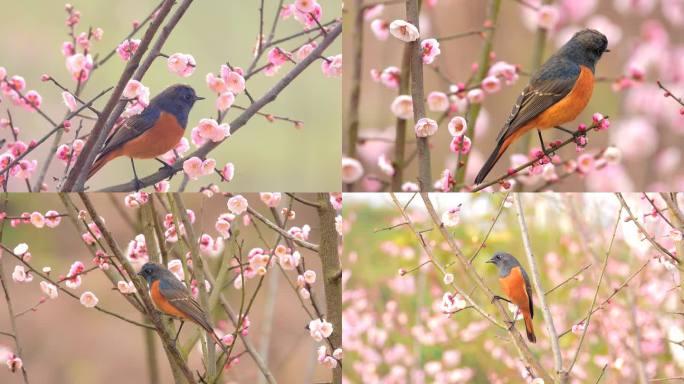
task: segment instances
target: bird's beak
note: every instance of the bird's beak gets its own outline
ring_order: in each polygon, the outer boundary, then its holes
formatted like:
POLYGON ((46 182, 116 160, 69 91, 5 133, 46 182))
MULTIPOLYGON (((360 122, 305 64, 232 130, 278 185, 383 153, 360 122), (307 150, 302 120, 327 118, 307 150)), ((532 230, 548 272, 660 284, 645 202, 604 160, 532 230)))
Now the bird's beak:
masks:
POLYGON ((195 97, 195 101, 203 100, 205 99, 204 97, 196 96, 195 97))
POLYGON ((493 263, 494 264, 495 263, 493 259, 490 259, 485 262, 487 263, 493 263))
POLYGON ((143 275, 142 274, 142 270, 138 272, 135 274, 142 277, 143 275))
POLYGON ((608 53, 612 51, 608 49, 606 49, 605 48, 604 53, 608 53))

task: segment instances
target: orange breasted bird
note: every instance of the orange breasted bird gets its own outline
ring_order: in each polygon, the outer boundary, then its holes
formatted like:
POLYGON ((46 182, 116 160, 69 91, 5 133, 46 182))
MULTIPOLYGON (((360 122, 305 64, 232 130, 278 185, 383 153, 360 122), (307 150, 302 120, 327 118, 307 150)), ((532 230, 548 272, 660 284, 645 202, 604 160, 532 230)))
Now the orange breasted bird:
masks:
POLYGON ((182 320, 178 332, 176 339, 186 319, 197 324, 205 330, 216 344, 226 351, 225 347, 214 331, 206 315, 200 306, 192 297, 189 291, 177 277, 161 264, 148 262, 141 269, 137 274, 146 279, 149 289, 150 296, 156 308, 166 315, 182 320))
POLYGON ((577 33, 539 68, 518 98, 512 112, 498 135, 495 148, 479 172, 474 183, 480 185, 496 163, 510 145, 528 131, 536 128, 542 145, 542 150, 546 152, 540 130, 556 127, 574 135, 574 133, 563 129, 560 125, 574 120, 586 107, 592 95, 595 80, 594 73, 596 64, 604 52, 609 52, 607 38, 600 32, 590 29, 585 29, 577 33))
MULTIPOLYGON (((516 305, 519 309, 523 317, 526 330, 527 337, 530 342, 535 343, 536 339, 533 327, 533 303, 531 286, 528 276, 526 272, 516 258, 507 253, 502 252, 498 252, 486 263, 492 263, 497 266, 499 273, 499 281, 504 293, 509 299, 503 299, 516 305)), ((495 299, 502 299, 501 297, 495 295, 495 299)))
POLYGON ((177 84, 169 87, 152 99, 147 107, 139 114, 128 118, 108 137, 102 149, 98 154, 88 174, 88 179, 110 161, 121 156, 128 156, 131 160, 136 183, 139 182, 135 171, 134 158, 149 159, 159 156, 173 149, 183 137, 189 113, 196 101, 205 99, 196 95, 193 87, 177 84))

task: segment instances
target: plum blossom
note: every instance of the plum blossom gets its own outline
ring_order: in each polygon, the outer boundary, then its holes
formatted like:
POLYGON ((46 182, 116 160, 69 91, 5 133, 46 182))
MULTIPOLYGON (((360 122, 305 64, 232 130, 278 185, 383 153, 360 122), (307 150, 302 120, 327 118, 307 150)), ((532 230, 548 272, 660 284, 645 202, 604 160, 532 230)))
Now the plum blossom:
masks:
POLYGON ((235 169, 234 164, 229 162, 222 168, 221 173, 220 171, 223 181, 230 182, 233 178, 235 173, 235 169))
POLYGON ((389 28, 389 24, 387 21, 380 19, 374 19, 370 24, 371 30, 376 38, 380 41, 385 41, 388 39, 390 32, 389 28))
POLYGON ((27 283, 32 281, 33 280, 33 276, 30 272, 25 270, 24 266, 20 265, 16 265, 14 270, 12 274, 12 278, 14 282, 21 283, 27 283))
POLYGON ((136 39, 126 39, 117 47, 116 51, 121 58, 125 61, 130 60, 137 50, 142 40, 136 39))
POLYGON ((95 294, 90 291, 85 291, 80 297, 80 303, 87 308, 92 308, 94 307, 98 304, 99 300, 95 294))
POLYGON ((459 153, 466 154, 470 151, 472 144, 470 138, 464 135, 454 136, 450 144, 450 151, 455 153, 459 153))
POLYGON ((193 56, 189 54, 178 53, 174 53, 168 58, 167 63, 167 67, 170 72, 178 75, 182 77, 187 77, 191 76, 194 72, 196 67, 196 62, 193 56))
POLYGON ((192 136, 196 135, 203 140, 209 140, 213 142, 219 142, 230 136, 230 126, 228 123, 218 124, 217 120, 205 118, 201 119, 197 127, 193 128, 192 136))
POLYGON ((321 66, 323 74, 328 77, 338 77, 342 75, 342 53, 337 55, 328 57, 327 59, 322 62, 321 66))
POLYGON ((432 38, 421 41, 422 58, 423 64, 433 64, 434 60, 441 52, 439 46, 439 42, 435 39, 432 38))
POLYGON ((467 130, 467 123, 464 117, 458 116, 454 116, 449 122, 447 126, 449 132, 453 137, 460 136, 464 135, 467 130))
POLYGON ((309 323, 308 328, 311 336, 315 341, 319 342, 328 337, 332 334, 333 330, 333 325, 325 320, 323 319, 314 319, 309 323))
POLYGON ((262 192, 261 194, 260 192, 260 197, 261 201, 269 207, 277 207, 280 203, 282 196, 283 195, 279 192, 262 192))
POLYGON ((228 199, 227 205, 229 210, 235 215, 239 215, 247 211, 248 205, 248 200, 241 195, 236 195, 228 199))
POLYGON ((450 315, 466 307, 466 302, 462 295, 459 293, 452 294, 451 292, 445 292, 442 298, 441 305, 442 314, 450 315))
POLYGON ((390 107, 393 114, 397 117, 405 120, 409 119, 413 117, 413 102, 411 96, 407 95, 398 95, 393 101, 390 107))
POLYGON ((50 283, 46 281, 41 281, 39 285, 42 291, 48 298, 52 299, 56 299, 58 296, 58 289, 55 285, 50 283))
POLYGON ((419 39, 420 35, 419 31, 414 25, 407 22, 403 20, 395 20, 390 23, 389 29, 391 34, 396 38, 402 41, 407 42, 411 42, 419 39))
POLYGON ((428 94, 427 99, 427 104, 429 111, 444 112, 448 110, 450 105, 449 100, 446 94, 442 92, 433 91, 428 94))
POLYGON ((347 157, 342 157, 342 179, 343 183, 350 184, 355 182, 359 180, 363 176, 364 172, 363 167, 359 161, 355 159, 347 157))
POLYGON ((421 118, 415 123, 414 129, 416 136, 422 138, 431 136, 435 134, 438 129, 438 125, 436 121, 432 119, 428 118, 421 118))
POLYGON ((554 28, 558 22, 560 15, 558 7, 551 5, 542 5, 537 11, 537 23, 540 28, 549 30, 554 28))
POLYGON ((117 282, 117 288, 121 294, 132 294, 136 292, 136 289, 133 283, 134 282, 128 282, 121 280, 117 282))
POLYGON ((391 163, 387 158, 387 157, 384 153, 379 156, 378 161, 378 166, 382 172, 390 176, 393 176, 395 172, 394 166, 391 163))
POLYGON ((229 109, 233 104, 235 100, 235 96, 232 92, 228 91, 221 93, 217 98, 216 103, 216 107, 218 110, 223 112, 229 109))
POLYGON ((66 105, 70 112, 74 112, 77 108, 76 101, 74 97, 70 92, 65 91, 63 92, 62 93, 62 97, 65 104, 66 105))
POLYGON ((447 227, 453 227, 457 226, 460 221, 460 217, 461 205, 450 209, 444 212, 441 216, 442 224, 447 227))
POLYGON ((214 159, 209 159, 203 160, 196 156, 184 161, 183 166, 184 171, 192 180, 196 180, 203 176, 209 175, 213 173, 215 169, 216 163, 214 159))

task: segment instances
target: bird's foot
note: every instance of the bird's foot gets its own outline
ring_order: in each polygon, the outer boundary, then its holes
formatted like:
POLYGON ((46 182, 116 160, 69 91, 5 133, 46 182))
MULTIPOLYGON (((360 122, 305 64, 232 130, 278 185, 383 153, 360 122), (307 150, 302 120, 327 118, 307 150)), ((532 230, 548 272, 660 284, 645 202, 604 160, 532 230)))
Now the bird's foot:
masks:
POLYGON ((504 321, 508 326, 508 328, 507 328, 509 331, 513 329, 515 325, 515 321, 509 321, 508 320, 504 321))
POLYGON ((507 302, 510 303, 511 303, 511 301, 503 297, 496 295, 494 295, 491 300, 491 303, 493 303, 498 300, 502 300, 507 302))

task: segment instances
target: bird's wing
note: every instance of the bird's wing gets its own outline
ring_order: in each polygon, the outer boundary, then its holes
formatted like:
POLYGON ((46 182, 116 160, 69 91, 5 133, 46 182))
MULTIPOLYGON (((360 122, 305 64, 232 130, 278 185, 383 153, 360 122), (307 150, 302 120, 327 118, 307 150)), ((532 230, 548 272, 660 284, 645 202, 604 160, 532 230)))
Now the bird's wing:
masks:
POLYGON ((525 288, 527 296, 528 296, 530 314, 533 319, 534 316, 533 303, 531 286, 529 278, 525 270, 521 267, 520 267, 525 284, 525 288))
POLYGON ((99 154, 99 157, 103 156, 114 149, 131 140, 153 127, 155 123, 160 117, 160 112, 158 108, 152 108, 148 107, 139 114, 130 117, 121 124, 109 137, 105 142, 104 147, 99 154))
POLYGON ((161 278, 159 285, 159 290, 161 294, 169 303, 192 319, 194 321, 211 333, 214 332, 204 313, 200 306, 192 297, 185 286, 174 276, 162 280, 161 278))
POLYGON ((511 113, 496 141, 502 142, 519 128, 562 99, 572 90, 581 72, 580 66, 568 60, 552 57, 539 70, 533 77, 528 85, 519 96, 511 113))

